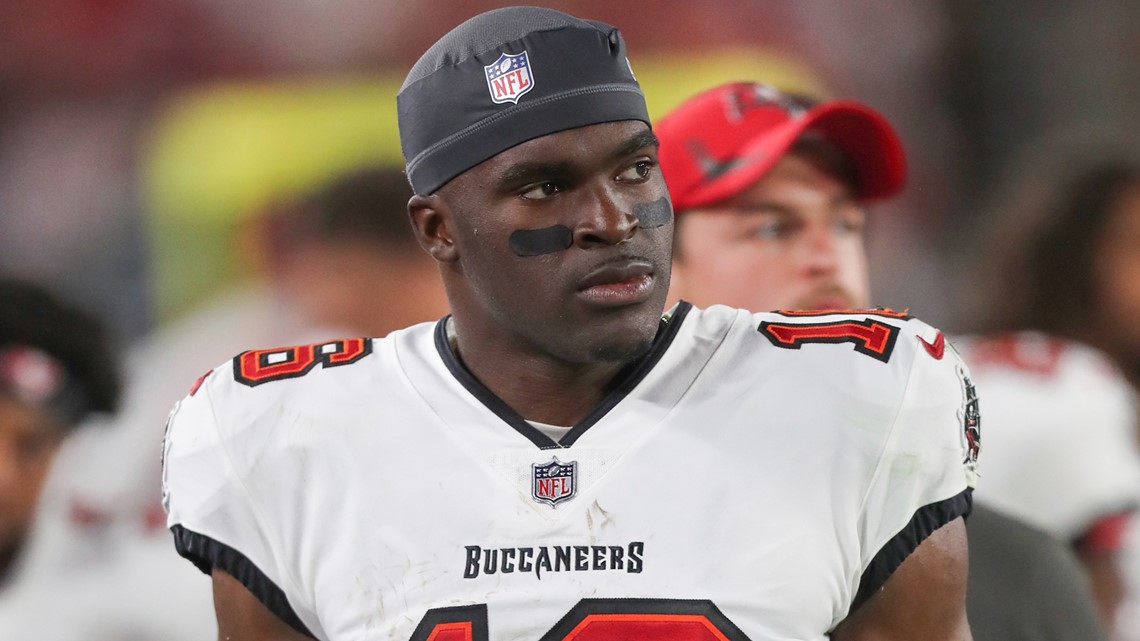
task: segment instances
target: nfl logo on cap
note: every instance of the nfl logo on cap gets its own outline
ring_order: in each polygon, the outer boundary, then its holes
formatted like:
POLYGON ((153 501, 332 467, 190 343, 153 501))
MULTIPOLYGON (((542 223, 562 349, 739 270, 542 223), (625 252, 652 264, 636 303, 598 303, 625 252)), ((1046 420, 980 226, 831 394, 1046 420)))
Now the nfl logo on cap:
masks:
POLYGON ((576 491, 576 461, 562 463, 556 457, 546 464, 532 464, 532 498, 536 501, 554 506, 573 497, 576 491))
POLYGON ((517 104, 519 98, 531 90, 534 85, 534 77, 529 63, 527 51, 513 55, 503 53, 498 60, 490 65, 484 66, 485 73, 492 101, 497 104, 508 103, 517 104))

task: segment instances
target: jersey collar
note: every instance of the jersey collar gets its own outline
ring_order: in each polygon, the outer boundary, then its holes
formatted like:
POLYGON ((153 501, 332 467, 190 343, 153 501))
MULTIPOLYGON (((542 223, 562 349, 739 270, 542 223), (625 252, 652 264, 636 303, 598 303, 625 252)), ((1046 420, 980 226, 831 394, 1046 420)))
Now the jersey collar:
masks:
POLYGON ((488 388, 465 366, 452 347, 447 328, 450 315, 439 320, 435 328, 434 339, 436 349, 451 375, 486 407, 541 449, 557 449, 570 447, 588 429, 600 420, 633 390, 653 369, 672 343, 691 308, 689 303, 681 301, 663 317, 653 343, 647 353, 621 370, 609 386, 610 390, 595 408, 557 442, 531 425, 517 412, 488 388))

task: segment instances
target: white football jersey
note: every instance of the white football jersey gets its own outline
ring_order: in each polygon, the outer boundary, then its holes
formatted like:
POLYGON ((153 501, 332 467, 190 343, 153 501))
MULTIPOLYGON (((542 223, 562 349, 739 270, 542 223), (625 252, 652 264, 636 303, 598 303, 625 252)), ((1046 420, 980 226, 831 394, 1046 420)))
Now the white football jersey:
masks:
POLYGON ((1135 506, 1140 492, 1140 457, 1137 453, 1135 430, 1136 411, 1130 386, 1104 356, 1086 346, 1037 333, 1022 333, 954 339, 982 391, 981 404, 986 414, 986 472, 977 499, 1069 541, 1081 537, 1102 517, 1114 516, 1135 506))
POLYGON ((450 641, 665 639, 672 641, 819 640, 882 585, 894 569, 933 530, 968 511, 979 435, 976 398, 965 367, 934 328, 886 310, 853 314, 755 314, 718 306, 702 312, 683 303, 666 316, 651 351, 622 374, 598 408, 556 443, 522 418, 479 382, 454 355, 444 321, 404 329, 382 340, 352 339, 311 346, 245 352, 213 372, 173 410, 164 447, 164 499, 178 550, 204 570, 217 567, 236 577, 286 622, 319 639, 450 641))

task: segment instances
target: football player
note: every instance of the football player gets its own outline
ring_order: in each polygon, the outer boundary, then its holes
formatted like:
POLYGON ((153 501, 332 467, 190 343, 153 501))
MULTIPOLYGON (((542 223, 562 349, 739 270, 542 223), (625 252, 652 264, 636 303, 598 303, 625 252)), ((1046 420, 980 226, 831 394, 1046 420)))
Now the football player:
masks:
POLYGON ((969 511, 973 468, 962 417, 969 410, 968 374, 953 350, 932 350, 940 333, 917 320, 888 311, 818 315, 768 314, 680 303, 663 313, 670 277, 673 210, 657 161, 658 143, 619 32, 612 26, 541 8, 513 7, 480 14, 444 36, 414 65, 397 98, 402 147, 412 188, 409 214, 420 242, 439 264, 452 315, 375 340, 356 339, 246 352, 210 373, 173 412, 164 446, 164 495, 178 551, 212 576, 221 638, 249 639, 576 640, 947 639, 970 639, 964 609, 966 545, 962 516, 969 511))

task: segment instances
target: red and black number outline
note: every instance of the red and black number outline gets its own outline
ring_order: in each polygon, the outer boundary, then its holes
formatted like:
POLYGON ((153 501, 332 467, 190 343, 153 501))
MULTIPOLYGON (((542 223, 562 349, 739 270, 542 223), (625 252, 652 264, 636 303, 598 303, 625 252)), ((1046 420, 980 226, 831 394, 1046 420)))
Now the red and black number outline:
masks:
POLYGON ((475 604, 477 605, 444 607, 429 610, 417 626, 409 641, 488 641, 489 637, 486 604, 475 604))
MULTIPOLYGON (((538 641, 590 641, 615 638, 658 639, 673 641, 750 641, 710 600, 640 599, 582 599, 538 641)), ((485 604, 469 606, 446 607, 429 610, 414 631, 409 641, 488 641, 487 608, 485 604)))
POLYGON ((853 343, 855 351, 871 357, 884 363, 889 361, 900 331, 898 327, 872 319, 859 320, 849 319, 839 321, 819 323, 775 323, 763 320, 757 330, 775 346, 787 349, 800 349, 802 345, 812 343, 853 343))
POLYGON ((273 381, 299 377, 306 374, 319 363, 326 367, 333 367, 355 363, 372 352, 372 340, 368 338, 353 338, 328 341, 323 343, 247 351, 240 354, 233 359, 234 378, 238 382, 251 387, 273 381), (285 357, 275 362, 270 361, 275 357, 285 357))
POLYGON ((748 637, 709 600, 639 599, 582 599, 548 632, 539 641, 592 641, 596 639, 628 638, 637 639, 660 639, 672 641, 747 641, 748 637))

